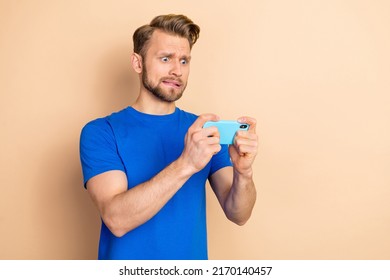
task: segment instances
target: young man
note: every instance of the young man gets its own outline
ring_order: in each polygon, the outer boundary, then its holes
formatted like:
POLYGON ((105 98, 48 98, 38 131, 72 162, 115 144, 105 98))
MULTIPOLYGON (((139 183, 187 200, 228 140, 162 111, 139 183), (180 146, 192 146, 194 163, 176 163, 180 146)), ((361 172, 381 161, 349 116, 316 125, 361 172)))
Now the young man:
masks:
POLYGON ((156 17, 150 24, 138 28, 133 35, 134 49, 131 59, 133 68, 140 76, 140 89, 138 98, 132 106, 103 118, 92 121, 83 128, 80 141, 80 152, 85 186, 97 207, 102 218, 102 224, 99 248, 99 259, 207 259, 207 242, 205 196, 205 185, 207 178, 228 219, 239 225, 243 225, 250 217, 256 198, 256 192, 252 177, 252 165, 257 152, 257 137, 255 133, 256 121, 248 117, 242 117, 238 121, 250 124, 250 129, 235 136, 234 145, 220 145, 217 127, 203 128, 205 121, 216 121, 220 118, 213 114, 195 115, 181 110, 175 106, 175 101, 181 97, 186 87, 190 69, 191 49, 199 36, 200 28, 184 15, 165 15, 156 17))

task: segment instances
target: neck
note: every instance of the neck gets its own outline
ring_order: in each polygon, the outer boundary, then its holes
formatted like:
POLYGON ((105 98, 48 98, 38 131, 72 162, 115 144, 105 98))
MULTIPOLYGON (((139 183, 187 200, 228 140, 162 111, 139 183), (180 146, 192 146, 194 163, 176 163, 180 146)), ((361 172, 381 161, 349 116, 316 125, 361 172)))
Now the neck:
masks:
POLYGON ((176 107, 175 102, 168 102, 162 101, 156 97, 150 94, 147 94, 141 90, 140 94, 135 102, 132 106, 135 110, 148 114, 157 115, 165 115, 170 114, 174 112, 176 107))

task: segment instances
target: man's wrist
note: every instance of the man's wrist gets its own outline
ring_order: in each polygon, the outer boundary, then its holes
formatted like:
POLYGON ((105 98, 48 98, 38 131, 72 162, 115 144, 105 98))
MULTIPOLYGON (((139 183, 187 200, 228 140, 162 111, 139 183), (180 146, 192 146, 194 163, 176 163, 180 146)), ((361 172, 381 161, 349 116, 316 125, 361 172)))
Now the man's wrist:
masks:
POLYGON ((179 176, 188 177, 188 178, 197 172, 188 164, 188 162, 184 160, 182 156, 180 156, 177 160, 173 162, 174 167, 176 171, 177 171, 179 176))
POLYGON ((233 167, 234 177, 239 177, 241 179, 252 180, 253 176, 253 172, 252 168, 246 169, 248 170, 239 171, 238 169, 234 168, 233 167))

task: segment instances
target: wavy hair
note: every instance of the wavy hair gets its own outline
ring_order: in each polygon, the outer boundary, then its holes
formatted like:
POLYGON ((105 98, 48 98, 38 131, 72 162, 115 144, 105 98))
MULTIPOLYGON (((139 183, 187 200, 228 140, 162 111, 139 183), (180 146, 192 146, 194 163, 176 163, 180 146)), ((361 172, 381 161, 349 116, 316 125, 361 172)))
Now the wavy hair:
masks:
POLYGON ((163 31, 167 33, 179 36, 187 39, 190 45, 191 49, 199 37, 200 30, 199 26, 194 23, 187 17, 183 15, 167 14, 169 15, 161 15, 154 18, 149 24, 140 27, 133 33, 134 52, 137 53, 143 57, 145 57, 149 41, 153 33, 157 29, 163 31))

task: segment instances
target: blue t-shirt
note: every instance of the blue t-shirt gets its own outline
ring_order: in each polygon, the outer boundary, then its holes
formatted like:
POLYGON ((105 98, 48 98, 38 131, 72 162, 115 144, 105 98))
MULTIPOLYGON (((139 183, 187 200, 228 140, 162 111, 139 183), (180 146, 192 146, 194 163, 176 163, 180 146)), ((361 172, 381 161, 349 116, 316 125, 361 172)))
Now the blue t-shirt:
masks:
MULTIPOLYGON (((111 170, 121 170, 126 173, 128 182, 128 189, 149 180, 180 156, 184 147, 184 140, 188 129, 196 119, 195 115, 176 108, 174 113, 166 115, 150 115, 137 111, 130 106, 105 118, 100 118, 90 122, 82 129, 80 141, 80 154, 85 186, 89 179, 101 173, 111 170)), ((221 168, 231 165, 227 147, 223 145, 221 151, 213 157, 203 170, 193 175, 156 215, 148 221, 119 238, 114 236, 102 221, 98 259, 207 259, 206 201, 205 196, 205 184, 208 177, 221 168)))

